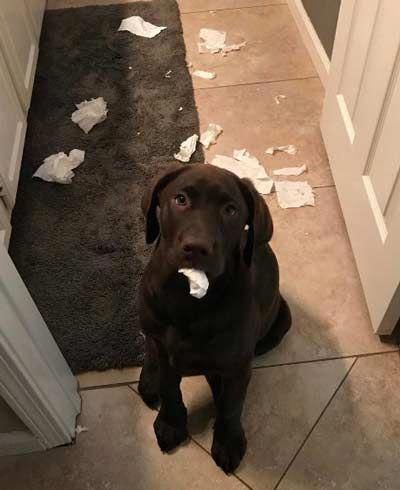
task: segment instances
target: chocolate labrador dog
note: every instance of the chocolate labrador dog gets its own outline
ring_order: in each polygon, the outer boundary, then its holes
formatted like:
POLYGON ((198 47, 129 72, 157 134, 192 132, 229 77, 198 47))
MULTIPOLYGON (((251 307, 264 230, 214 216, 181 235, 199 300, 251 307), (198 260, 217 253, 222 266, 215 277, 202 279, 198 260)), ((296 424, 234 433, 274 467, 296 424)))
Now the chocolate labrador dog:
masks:
POLYGON ((234 472, 246 452, 246 439, 241 422, 242 409, 251 375, 252 358, 277 346, 291 325, 290 311, 279 290, 279 273, 277 261, 269 243, 274 229, 267 205, 249 180, 239 178, 230 172, 205 164, 172 165, 155 182, 142 199, 142 207, 146 222, 146 242, 156 244, 142 279, 140 297, 140 317, 142 329, 146 336, 146 356, 139 383, 139 392, 145 403, 151 406, 162 403, 154 424, 155 435, 162 451, 170 451, 187 439, 187 411, 183 403, 180 386, 182 376, 204 374, 211 388, 217 411, 212 448, 212 458, 227 473, 234 472), (205 272, 210 284, 206 295, 201 299, 190 296, 188 279, 177 271, 182 268, 194 268, 205 272))

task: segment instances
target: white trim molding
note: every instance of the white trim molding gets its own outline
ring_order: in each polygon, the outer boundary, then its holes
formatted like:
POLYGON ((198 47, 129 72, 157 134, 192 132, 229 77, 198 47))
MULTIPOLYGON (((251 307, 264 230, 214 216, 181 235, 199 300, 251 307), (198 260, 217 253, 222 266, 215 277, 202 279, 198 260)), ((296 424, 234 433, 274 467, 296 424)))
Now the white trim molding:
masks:
MULTIPOLYGON (((61 353, 16 269, 4 246, 0 245, 0 394, 26 426, 37 441, 33 446, 37 449, 45 449, 69 443, 75 436, 75 421, 81 407, 81 400, 77 390, 77 382, 61 353)), ((21 443, 27 445, 27 438, 22 438, 21 443)), ((32 445, 30 440, 28 447, 32 445)))
POLYGON ((330 61, 322 44, 306 11, 301 0, 288 0, 288 5, 291 11, 306 47, 309 53, 320 78, 325 88, 327 87, 330 67, 330 61))

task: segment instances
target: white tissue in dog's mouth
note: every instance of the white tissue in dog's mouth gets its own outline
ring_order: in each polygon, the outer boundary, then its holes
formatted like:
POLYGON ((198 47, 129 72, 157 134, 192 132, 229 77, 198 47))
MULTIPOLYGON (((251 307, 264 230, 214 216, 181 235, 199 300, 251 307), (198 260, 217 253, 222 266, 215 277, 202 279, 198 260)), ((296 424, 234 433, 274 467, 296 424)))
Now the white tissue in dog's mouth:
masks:
POLYGON ((188 278, 190 287, 190 293, 194 298, 200 299, 206 295, 209 286, 209 282, 206 274, 202 271, 190 268, 183 268, 178 270, 178 272, 183 274, 188 278))

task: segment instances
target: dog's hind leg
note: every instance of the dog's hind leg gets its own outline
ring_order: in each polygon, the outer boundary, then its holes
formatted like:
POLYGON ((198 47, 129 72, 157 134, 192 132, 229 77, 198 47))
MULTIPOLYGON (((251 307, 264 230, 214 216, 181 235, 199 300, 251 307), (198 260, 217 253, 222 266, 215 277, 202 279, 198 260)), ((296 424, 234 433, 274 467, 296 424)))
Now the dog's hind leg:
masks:
POLYGON ((271 327, 268 331, 266 335, 257 342, 255 349, 255 356, 261 355, 271 350, 280 344, 283 338, 290 328, 292 323, 292 319, 291 314, 289 307, 287 303, 281 295, 280 299, 280 303, 278 313, 274 322, 271 327))
POLYGON ((160 364, 158 350, 154 341, 150 336, 146 336, 145 347, 145 358, 139 381, 138 388, 139 393, 144 402, 151 408, 155 408, 158 406, 160 399, 160 364))

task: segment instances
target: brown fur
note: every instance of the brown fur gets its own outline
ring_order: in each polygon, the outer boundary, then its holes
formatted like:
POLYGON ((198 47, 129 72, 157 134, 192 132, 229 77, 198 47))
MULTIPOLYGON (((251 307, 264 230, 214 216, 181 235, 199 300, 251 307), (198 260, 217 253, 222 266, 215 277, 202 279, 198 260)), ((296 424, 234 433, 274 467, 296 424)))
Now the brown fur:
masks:
POLYGON ((161 408, 154 425, 160 449, 170 451, 187 438, 187 416, 179 387, 182 375, 204 374, 212 390, 217 410, 212 455, 217 464, 226 472, 232 472, 239 464, 246 450, 246 440, 240 420, 243 404, 251 374, 251 363, 255 353, 260 354, 276 346, 290 327, 291 321, 289 308, 279 293, 279 271, 275 256, 268 242, 272 238, 273 224, 267 206, 250 181, 240 179, 231 173, 209 165, 172 165, 156 179, 142 200, 142 207, 146 220, 146 236, 148 242, 158 241, 142 280, 140 316, 143 330, 146 335, 146 358, 139 385, 141 396, 150 406, 161 400, 161 408), (210 285, 205 298, 197 299, 189 295, 188 280, 177 271, 183 267, 192 267, 204 271, 209 279, 210 285))

